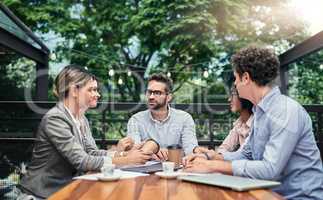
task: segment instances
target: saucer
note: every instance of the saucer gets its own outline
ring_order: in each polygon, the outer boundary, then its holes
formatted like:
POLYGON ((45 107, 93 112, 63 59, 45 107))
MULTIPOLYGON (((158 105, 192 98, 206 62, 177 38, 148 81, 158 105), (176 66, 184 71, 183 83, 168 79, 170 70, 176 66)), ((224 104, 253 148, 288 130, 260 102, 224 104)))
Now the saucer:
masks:
POLYGON ((179 174, 180 173, 174 172, 169 173, 161 172, 156 172, 155 175, 159 176, 159 177, 167 179, 171 179, 176 178, 179 174))
POLYGON ((120 175, 114 175, 110 176, 99 176, 98 177, 97 176, 98 180, 103 181, 112 181, 119 180, 120 179, 120 175))

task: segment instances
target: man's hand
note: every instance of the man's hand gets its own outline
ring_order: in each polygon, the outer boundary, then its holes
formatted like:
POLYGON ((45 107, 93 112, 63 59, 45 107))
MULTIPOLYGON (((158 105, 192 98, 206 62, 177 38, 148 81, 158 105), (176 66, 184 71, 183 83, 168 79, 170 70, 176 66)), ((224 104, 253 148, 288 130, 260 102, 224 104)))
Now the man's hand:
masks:
POLYGON ((198 158, 201 159, 207 160, 207 156, 206 158, 205 154, 201 154, 203 153, 199 154, 191 154, 187 156, 182 159, 183 166, 185 167, 190 164, 196 159, 198 158))
POLYGON ((164 148, 161 148, 157 153, 153 155, 153 159, 161 161, 165 161, 168 160, 168 149, 164 148))
POLYGON ((125 158, 127 159, 127 164, 144 164, 149 160, 152 158, 153 153, 151 152, 144 152, 140 150, 135 149, 127 152, 127 154, 125 158))
POLYGON ((127 151, 131 149, 134 145, 134 143, 133 139, 130 138, 130 137, 127 137, 120 139, 118 142, 117 146, 117 150, 118 152, 127 151))
POLYGON ((233 174, 231 162, 219 160, 206 160, 200 157, 197 157, 191 162, 186 165, 184 169, 185 172, 189 172, 206 173, 212 173, 217 172, 225 174, 232 175, 233 174))
POLYGON ((137 150, 141 149, 145 143, 146 142, 140 142, 142 143, 134 144, 132 149, 136 149, 137 150))
POLYGON ((185 172, 192 172, 205 173, 209 173, 214 172, 214 168, 213 170, 212 165, 214 161, 206 160, 205 158, 199 157, 195 157, 195 159, 187 164, 184 169, 185 172))

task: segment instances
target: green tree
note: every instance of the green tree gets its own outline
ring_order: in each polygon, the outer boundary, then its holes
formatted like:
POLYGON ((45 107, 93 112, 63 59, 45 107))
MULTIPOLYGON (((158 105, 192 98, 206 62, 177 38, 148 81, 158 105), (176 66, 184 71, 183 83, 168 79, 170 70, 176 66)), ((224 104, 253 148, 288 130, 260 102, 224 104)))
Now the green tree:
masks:
POLYGON ((312 54, 300 60, 295 63, 291 64, 289 72, 289 95, 295 98, 299 101, 304 104, 323 104, 323 84, 319 84, 323 82, 323 67, 322 63, 323 57, 323 50, 312 54))
POLYGON ((287 40, 292 45, 299 42, 304 37, 303 24, 297 20, 290 20, 290 16, 294 14, 287 6, 286 1, 261 1, 257 0, 247 1, 227 0, 223 1, 207 0, 183 0, 179 1, 133 0, 107 1, 90 0, 78 1, 63 0, 59 1, 47 0, 40 1, 36 0, 4 0, 5 4, 11 8, 33 31, 46 33, 50 31, 66 39, 55 49, 58 59, 67 59, 74 63, 88 66, 90 70, 101 78, 105 85, 109 85, 121 95, 119 100, 130 101, 139 101, 142 87, 140 80, 149 73, 157 71, 170 72, 178 89, 188 80, 196 78, 196 71, 208 70, 212 75, 205 79, 209 82, 218 79, 231 54, 239 48, 251 42, 264 42, 279 46, 281 40, 287 40), (113 68, 116 72, 113 77, 107 78, 108 71, 113 68), (133 75, 129 76, 128 71, 132 71, 133 75), (118 84, 121 78, 123 84, 118 84))

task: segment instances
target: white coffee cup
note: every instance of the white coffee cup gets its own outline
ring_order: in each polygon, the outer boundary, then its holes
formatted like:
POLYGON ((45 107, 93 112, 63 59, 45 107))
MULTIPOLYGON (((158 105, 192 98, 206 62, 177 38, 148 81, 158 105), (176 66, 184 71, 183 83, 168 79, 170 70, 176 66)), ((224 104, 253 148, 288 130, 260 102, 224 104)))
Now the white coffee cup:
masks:
POLYGON ((162 162, 162 166, 164 174, 165 173, 170 173, 174 172, 175 163, 174 162, 170 162, 166 161, 167 162, 162 162))
POLYGON ((107 165, 103 165, 101 168, 101 172, 103 175, 104 176, 112 176, 114 174, 115 164, 105 164, 107 165))

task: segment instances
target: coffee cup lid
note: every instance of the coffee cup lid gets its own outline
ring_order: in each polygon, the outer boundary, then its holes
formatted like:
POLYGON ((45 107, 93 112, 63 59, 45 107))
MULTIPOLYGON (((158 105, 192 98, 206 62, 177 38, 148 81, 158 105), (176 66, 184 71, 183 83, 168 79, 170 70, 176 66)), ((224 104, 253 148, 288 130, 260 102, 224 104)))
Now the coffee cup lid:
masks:
POLYGON ((171 149, 182 149, 182 146, 177 144, 173 145, 170 145, 166 148, 171 149))

